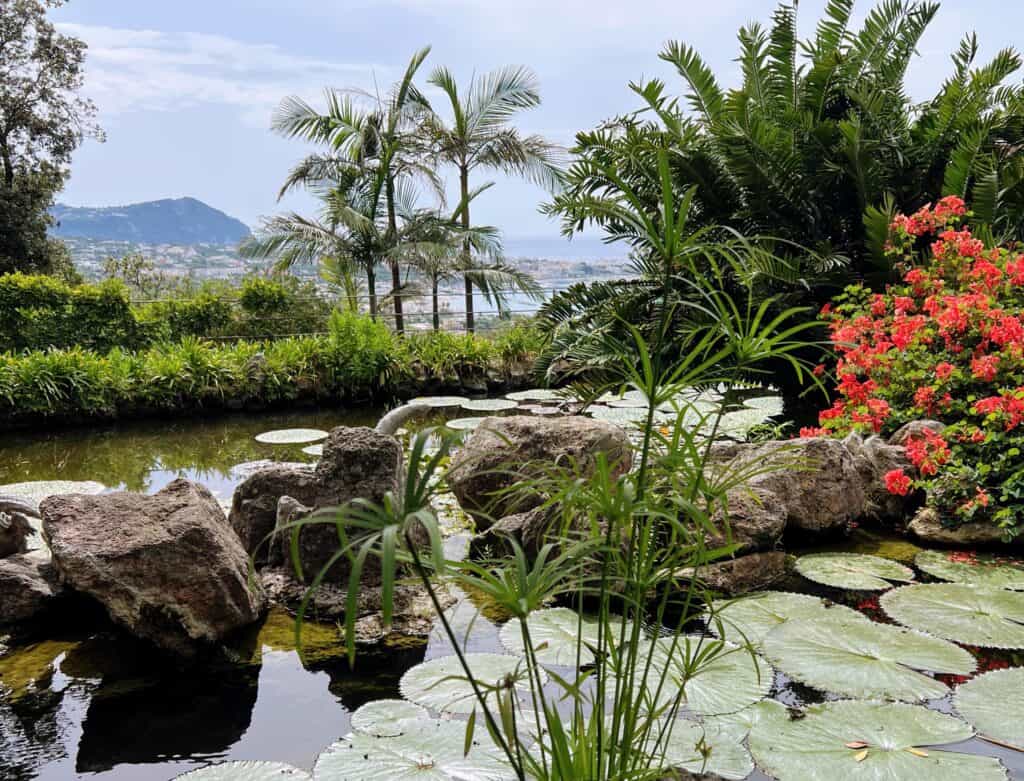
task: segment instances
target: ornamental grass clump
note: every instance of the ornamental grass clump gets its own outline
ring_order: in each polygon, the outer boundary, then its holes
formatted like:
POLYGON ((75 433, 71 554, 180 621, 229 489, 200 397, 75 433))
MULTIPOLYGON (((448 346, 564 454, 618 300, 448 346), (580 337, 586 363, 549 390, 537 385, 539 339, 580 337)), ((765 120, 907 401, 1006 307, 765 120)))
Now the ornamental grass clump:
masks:
POLYGON ((852 286, 824 310, 837 354, 838 399, 820 415, 820 427, 802 430, 802 435, 844 435, 850 432, 891 433, 912 419, 936 419, 948 427, 940 434, 926 429, 905 443, 913 471, 894 470, 885 477, 890 492, 903 495, 922 489, 947 526, 979 521, 997 524, 1009 539, 1020 534, 1024 500, 1024 304, 1024 249, 1017 245, 997 245, 972 232, 963 200, 952 195, 911 215, 896 215, 886 250, 901 272, 901 282, 877 294, 862 285, 852 286))

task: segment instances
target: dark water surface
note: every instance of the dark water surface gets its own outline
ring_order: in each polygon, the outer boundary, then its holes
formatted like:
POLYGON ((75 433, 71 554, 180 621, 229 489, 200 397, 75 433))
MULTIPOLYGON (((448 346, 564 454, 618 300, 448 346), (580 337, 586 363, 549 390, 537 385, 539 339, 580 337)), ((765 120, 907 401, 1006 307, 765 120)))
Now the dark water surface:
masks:
MULTIPOLYGON (((100 610, 85 604, 69 618, 16 637, 0 638, 0 781, 95 779, 106 781, 164 781, 190 769, 226 759, 276 760, 309 769, 320 751, 349 731, 349 713, 370 700, 399 697, 398 683, 404 671, 426 659, 451 654, 450 646, 437 629, 426 642, 406 641, 361 652, 350 669, 335 625, 306 625, 302 659, 294 647, 291 618, 282 608, 273 610, 264 623, 231 640, 229 660, 183 670, 111 625, 100 610)), ((153 492, 179 476, 204 483, 225 503, 242 477, 234 466, 263 459, 314 461, 297 447, 260 445, 253 436, 277 428, 322 428, 375 423, 378 410, 322 410, 175 421, 149 421, 113 427, 38 434, 0 434, 0 484, 36 480, 96 480, 114 488, 153 492)), ((467 632, 469 651, 501 651, 496 623, 479 614, 474 600, 464 599, 452 610, 450 620, 458 633, 467 632)), ((843 548, 910 561, 918 549, 890 536, 859 531, 843 548)), ((780 587, 825 596, 861 609, 876 620, 884 620, 873 601, 860 595, 815 587, 798 577, 780 587)), ((1000 757, 1014 779, 1024 779, 1024 754, 974 739, 952 749, 1000 757)), ((777 675, 773 696, 791 707, 822 701, 827 696, 777 675)), ((1024 655, 977 652, 983 666, 1024 665, 1024 655)), ((952 708, 948 698, 927 705, 946 712, 952 708)), ((463 536, 448 540, 452 550, 466 544, 463 536)))

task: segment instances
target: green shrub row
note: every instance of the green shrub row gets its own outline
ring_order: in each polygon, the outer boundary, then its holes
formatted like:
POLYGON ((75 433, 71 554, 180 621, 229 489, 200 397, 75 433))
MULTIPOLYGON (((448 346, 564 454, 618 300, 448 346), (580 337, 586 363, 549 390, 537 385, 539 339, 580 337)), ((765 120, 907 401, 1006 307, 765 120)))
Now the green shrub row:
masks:
POLYGON ((518 324, 491 340, 480 336, 453 336, 443 332, 406 339, 395 335, 385 323, 349 312, 335 312, 330 319, 328 333, 268 341, 213 342, 191 336, 174 343, 160 343, 135 352, 116 347, 103 354, 80 347, 0 354, 0 420, 6 424, 44 420, 86 420, 194 410, 278 405, 298 401, 316 402, 366 400, 419 392, 426 377, 447 380, 445 387, 456 389, 461 377, 499 377, 503 383, 514 374, 521 378, 539 336, 526 324, 518 324))
POLYGON ((120 280, 108 279, 98 283, 71 285, 52 277, 16 273, 0 275, 0 351, 19 351, 79 347, 103 353, 114 348, 138 350, 166 341, 177 341, 187 337, 263 338, 280 334, 316 333, 325 331, 333 305, 318 295, 314 286, 289 277, 274 281, 260 277, 246 277, 237 285, 221 282, 179 286, 167 300, 132 305, 130 289, 120 280))

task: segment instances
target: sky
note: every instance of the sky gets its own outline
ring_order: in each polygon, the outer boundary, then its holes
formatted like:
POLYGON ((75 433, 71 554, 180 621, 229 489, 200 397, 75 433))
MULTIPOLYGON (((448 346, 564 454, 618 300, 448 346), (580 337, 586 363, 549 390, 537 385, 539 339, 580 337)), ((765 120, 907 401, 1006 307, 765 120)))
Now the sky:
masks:
MULTIPOLYGON (((316 103, 325 87, 385 88, 400 76, 413 51, 428 44, 434 47, 421 75, 443 64, 465 85, 474 74, 511 64, 530 66, 540 79, 543 105, 518 117, 518 127, 569 147, 576 133, 638 106, 628 87, 629 82, 658 76, 682 94, 682 81, 657 55, 667 40, 679 40, 697 47, 726 87, 738 80, 736 31, 751 20, 768 25, 776 0, 195 0, 72 0, 51 14, 62 30, 89 43, 85 92, 97 102, 106 142, 88 141, 74 156, 71 178, 60 200, 71 205, 102 206, 192 195, 252 225, 281 209, 312 213, 316 204, 301 194, 277 203, 276 193, 288 169, 309 150, 301 142, 278 138, 269 130, 272 113, 283 97, 296 94, 316 103)), ((908 85, 915 99, 931 95, 949 71, 948 58, 965 32, 978 31, 983 58, 1017 42, 1024 25, 1024 4, 1018 0, 945 0, 911 70, 908 85)), ((482 172, 476 183, 492 180, 497 184, 474 202, 474 222, 500 227, 507 239, 557 238, 560 226, 537 211, 546 194, 534 185, 482 172)), ((811 33, 826 0, 802 0, 799 24, 804 35, 811 33)), ((856 11, 863 16, 871 2, 860 0, 856 11)))

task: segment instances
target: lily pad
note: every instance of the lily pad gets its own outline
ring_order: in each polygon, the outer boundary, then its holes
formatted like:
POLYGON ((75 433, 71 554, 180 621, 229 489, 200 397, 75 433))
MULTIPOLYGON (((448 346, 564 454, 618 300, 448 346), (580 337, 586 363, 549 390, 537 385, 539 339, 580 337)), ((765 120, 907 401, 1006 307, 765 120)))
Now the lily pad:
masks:
POLYGON ((458 431, 469 431, 477 428, 487 419, 483 417, 470 417, 451 420, 446 423, 448 428, 458 431))
POLYGON ((310 443, 325 439, 329 436, 329 432, 317 429, 282 429, 261 433, 255 437, 256 441, 264 444, 281 445, 310 443))
POLYGON ((859 590, 885 590, 893 587, 889 581, 908 582, 914 580, 914 574, 911 569, 897 562, 872 555, 848 553, 822 553, 802 556, 796 560, 796 569, 803 577, 818 583, 840 589, 859 590))
POLYGON ((412 399, 407 402, 407 405, 415 405, 431 407, 436 409, 457 408, 470 401, 469 398, 461 396, 425 396, 412 399))
POLYGON ((616 398, 603 402, 607 406, 612 408, 631 409, 647 409, 649 402, 645 397, 641 396, 632 398, 628 397, 622 398, 616 398))
MULTIPOLYGON (((533 611, 527 620, 530 637, 538 663, 542 664, 572 667, 577 665, 577 641, 582 640, 579 649, 579 659, 581 666, 594 663, 594 655, 590 648, 598 644, 599 626, 597 621, 584 617, 581 621, 578 613, 568 608, 558 607, 533 611)), ((500 637, 502 643, 512 654, 523 655, 525 650, 520 623, 516 620, 510 620, 501 628, 500 637)), ((615 633, 621 625, 619 621, 613 619, 610 625, 615 633)))
POLYGON ((1008 563, 995 557, 980 555, 967 560, 960 559, 954 560, 949 553, 937 551, 922 551, 915 559, 915 565, 923 571, 940 580, 985 587, 1024 591, 1024 563, 1008 563))
POLYGON ((731 736, 736 743, 742 742, 757 725, 773 720, 784 722, 790 719, 789 709, 779 701, 771 699, 765 699, 735 713, 706 717, 703 723, 709 728, 731 736))
POLYGON ((647 652, 653 655, 651 670, 647 678, 646 688, 654 707, 663 707, 673 703, 684 680, 681 705, 697 715, 714 715, 739 711, 766 697, 773 683, 773 670, 765 661, 745 648, 733 644, 696 636, 679 637, 673 652, 671 638, 660 638, 647 642, 647 648, 641 652, 640 659, 646 659, 647 652), (708 655, 691 675, 686 675, 688 662, 708 652, 711 643, 719 649, 708 655), (657 692, 659 680, 664 672, 667 677, 665 685, 657 692))
POLYGON ((982 736, 1024 751, 1024 668, 1013 668, 993 671, 980 676, 959 687, 954 696, 955 709, 972 724, 982 736))
POLYGON ((721 434, 740 439, 745 438, 748 432, 768 419, 769 415, 762 410, 756 409, 742 409, 725 413, 721 418, 718 429, 721 434))
POLYGON ((648 741, 650 754, 660 759, 662 752, 670 768, 682 768, 694 774, 709 774, 734 781, 745 779, 754 771, 754 765, 750 753, 732 734, 710 725, 702 725, 692 721, 676 719, 672 725, 671 732, 667 740, 658 745, 660 727, 652 728, 648 741), (701 752, 702 747, 707 754, 701 752))
POLYGON ((478 726, 469 753, 465 751, 466 722, 429 719, 404 722, 400 737, 378 738, 362 733, 353 733, 330 746, 318 757, 314 769, 314 778, 323 781, 399 781, 502 781, 515 779, 515 775, 502 751, 494 746, 482 725, 478 726))
POLYGON ((921 584, 900 588, 883 595, 880 601, 881 606, 890 617, 902 624, 939 637, 965 644, 993 648, 1016 649, 1024 648, 1024 594, 1000 589, 987 589, 958 584, 921 584))
POLYGON ((944 697, 950 691, 944 683, 919 671, 965 675, 972 673, 976 667, 975 658, 963 649, 949 642, 918 632, 862 619, 829 618, 787 622, 768 633, 763 642, 764 655, 776 667, 790 677, 820 690, 856 698, 894 699, 912 702, 944 697))
POLYGON ((756 593, 736 600, 721 600, 713 603, 710 616, 706 616, 711 631, 718 633, 718 624, 715 619, 721 622, 726 639, 738 644, 749 644, 758 648, 769 631, 788 621, 808 619, 813 620, 841 617, 853 620, 868 620, 855 610, 809 595, 769 591, 756 593))
MULTIPOLYGON (((399 686, 402 696, 408 700, 438 712, 469 714, 477 708, 478 703, 470 683, 457 657, 453 655, 430 660, 410 668, 401 678, 399 686)), ((466 661, 476 680, 483 685, 491 686, 511 676, 517 688, 526 691, 530 690, 526 664, 522 657, 485 653, 465 654, 466 661)), ((493 704, 494 697, 490 696, 487 701, 493 704)))
POLYGON ((367 703, 355 711, 351 717, 351 726, 354 731, 377 737, 395 737, 404 733, 405 722, 428 719, 429 715, 425 708, 405 700, 384 699, 367 703))
POLYGON ((762 396, 747 399, 742 403, 748 408, 760 410, 766 415, 770 417, 774 417, 780 415, 784 412, 784 399, 780 396, 762 396))
POLYGON ((315 457, 323 457, 323 452, 324 446, 321 444, 315 444, 303 448, 302 452, 308 455, 315 457))
POLYGON ((518 408, 518 403, 512 400, 506 399, 482 399, 478 400, 471 400, 460 404, 461 408, 469 411, 486 412, 497 412, 506 411, 518 408))
POLYGON ((64 494, 78 494, 97 495, 107 490, 107 486, 95 481, 70 481, 54 480, 52 481, 35 481, 16 483, 0 486, 0 494, 7 494, 37 504, 49 496, 64 494))
POLYGON ((251 761, 235 761, 215 764, 180 775, 177 779, 192 781, 312 781, 312 776, 307 772, 291 766, 275 762, 251 761))
POLYGON ((959 719, 918 706, 905 704, 852 701, 834 701, 814 705, 806 709, 804 718, 782 722, 771 720, 755 726, 748 741, 757 765, 779 781, 887 781, 1005 781, 1007 775, 998 760, 988 757, 937 750, 931 746, 960 742, 973 736, 971 728, 959 719))
POLYGON ((555 403, 565 400, 565 393, 554 389, 541 389, 530 389, 506 394, 507 399, 518 402, 540 402, 555 403))

